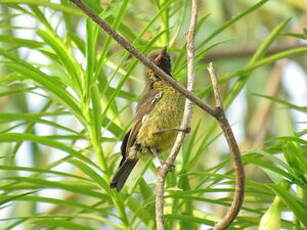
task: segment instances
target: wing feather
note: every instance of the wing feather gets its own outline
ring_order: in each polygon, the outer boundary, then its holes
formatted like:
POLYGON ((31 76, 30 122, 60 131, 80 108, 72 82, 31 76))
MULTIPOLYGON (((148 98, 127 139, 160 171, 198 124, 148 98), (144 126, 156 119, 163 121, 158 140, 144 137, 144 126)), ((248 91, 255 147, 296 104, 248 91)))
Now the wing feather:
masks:
POLYGON ((126 158, 128 149, 135 143, 138 133, 142 125, 143 119, 144 117, 152 111, 159 100, 157 100, 157 96, 160 92, 156 90, 152 89, 153 90, 147 90, 145 94, 144 94, 137 107, 136 116, 135 121, 131 129, 128 133, 128 137, 126 141, 125 142, 125 137, 121 148, 123 157, 126 158))

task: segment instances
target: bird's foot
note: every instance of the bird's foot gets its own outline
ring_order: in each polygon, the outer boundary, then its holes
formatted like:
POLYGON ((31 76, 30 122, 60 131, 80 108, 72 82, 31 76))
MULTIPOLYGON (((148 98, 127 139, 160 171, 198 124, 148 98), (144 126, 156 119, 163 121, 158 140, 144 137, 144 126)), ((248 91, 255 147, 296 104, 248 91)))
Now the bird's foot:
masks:
POLYGON ((168 170, 168 172, 174 172, 175 170, 175 165, 173 164, 171 164, 168 170))

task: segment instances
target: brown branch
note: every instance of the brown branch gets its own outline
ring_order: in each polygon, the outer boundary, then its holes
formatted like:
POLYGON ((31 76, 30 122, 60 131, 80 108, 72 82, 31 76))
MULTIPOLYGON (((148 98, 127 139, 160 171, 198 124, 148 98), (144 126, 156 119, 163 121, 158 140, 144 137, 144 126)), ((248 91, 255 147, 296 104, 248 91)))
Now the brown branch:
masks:
POLYGON ((143 55, 137 50, 135 48, 131 43, 118 33, 114 30, 112 28, 109 24, 99 17, 100 16, 91 9, 80 0, 69 0, 72 2, 78 7, 94 21, 107 33, 115 40, 124 48, 147 67, 151 69, 161 78, 167 82, 175 89, 181 93, 192 101, 202 109, 209 113, 210 115, 214 116, 214 110, 210 106, 206 104, 199 98, 179 84, 177 81, 167 74, 151 61, 147 57, 143 55))
MULTIPOLYGON (((251 56, 257 51, 258 47, 244 47, 246 48, 226 49, 213 51, 208 53, 203 59, 206 62, 216 61, 218 60, 232 58, 244 58, 250 56, 251 56)), ((266 54, 267 56, 275 54, 280 52, 289 50, 297 48, 306 47, 307 45, 301 44, 295 44, 287 45, 287 44, 283 46, 278 46, 270 48, 266 54)))
MULTIPOLYGON (((170 170, 173 165, 183 143, 186 133, 187 132, 179 132, 176 139, 169 156, 158 172, 158 175, 156 187, 155 210, 156 216, 156 226, 157 230, 164 230, 163 216, 164 214, 164 187, 165 181, 167 174, 170 170)), ((186 47, 187 51, 187 90, 192 93, 193 89, 195 76, 195 66, 194 59, 195 53, 194 48, 195 32, 197 21, 197 12, 198 0, 192 0, 191 13, 190 24, 189 29, 187 35, 187 43, 186 47)), ((184 112, 182 120, 181 129, 184 130, 188 130, 191 122, 192 112, 192 102, 188 99, 186 99, 185 104, 184 112)))
MULTIPOLYGON (((195 15, 191 19, 191 25, 187 39, 189 41, 187 45, 188 77, 188 90, 183 87, 175 80, 158 67, 146 57, 139 52, 123 37, 115 31, 102 19, 92 10, 88 7, 80 0, 70 0, 75 4, 84 12, 115 40, 129 52, 139 60, 147 67, 151 69, 161 78, 170 84, 175 89, 184 95, 188 99, 185 106, 185 110, 182 123, 182 127, 187 128, 190 121, 190 117, 192 102, 208 113, 218 121, 223 131, 232 154, 234 158, 236 175, 237 181, 235 189, 235 196, 232 204, 227 214, 223 220, 214 227, 215 230, 224 229, 231 224, 231 223, 237 215, 242 204, 244 192, 244 171, 240 156, 240 152, 232 131, 223 111, 221 98, 219 93, 215 76, 211 76, 213 72, 213 68, 209 69, 215 95, 217 106, 215 109, 212 108, 197 97, 190 91, 193 85, 194 71, 193 57, 194 55, 194 42, 193 44, 194 35, 192 23, 196 23, 196 14, 194 11, 197 9, 196 4, 196 0, 193 0, 192 15, 195 15)), ((156 213, 157 229, 160 230, 164 229, 163 218, 163 200, 165 176, 175 160, 185 135, 184 131, 177 134, 177 138, 170 155, 159 171, 156 193, 156 213)))
POLYGON ((245 181, 243 164, 242 164, 240 151, 231 128, 223 110, 223 104, 221 95, 217 83, 217 79, 213 67, 212 63, 210 63, 208 69, 211 80, 214 93, 216 108, 217 119, 226 139, 226 140, 234 159, 234 164, 236 176, 236 181, 234 197, 233 201, 230 208, 228 210, 225 217, 218 223, 214 226, 214 230, 222 230, 227 228, 232 222, 238 214, 242 205, 244 196, 244 185, 245 181))

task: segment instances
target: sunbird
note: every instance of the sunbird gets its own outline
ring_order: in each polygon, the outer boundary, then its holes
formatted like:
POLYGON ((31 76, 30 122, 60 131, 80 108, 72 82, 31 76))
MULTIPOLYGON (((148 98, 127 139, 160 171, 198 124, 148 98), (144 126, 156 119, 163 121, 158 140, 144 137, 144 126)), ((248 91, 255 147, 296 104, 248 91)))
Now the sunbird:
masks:
MULTIPOLYGON (((127 133, 123 139, 121 147, 122 159, 119 165, 119 167, 110 184, 110 187, 120 191, 124 185, 128 177, 140 158, 147 154, 157 156, 161 153, 169 149, 174 143, 178 131, 184 131, 179 129, 183 114, 185 101, 185 97, 177 91, 167 82, 163 80, 149 68, 145 68, 145 88, 143 92, 143 95, 138 104, 136 111, 136 116, 132 125, 132 127, 127 133)), ((147 57, 152 61, 166 73, 171 75, 171 59, 165 47, 163 50, 152 51, 147 57)))

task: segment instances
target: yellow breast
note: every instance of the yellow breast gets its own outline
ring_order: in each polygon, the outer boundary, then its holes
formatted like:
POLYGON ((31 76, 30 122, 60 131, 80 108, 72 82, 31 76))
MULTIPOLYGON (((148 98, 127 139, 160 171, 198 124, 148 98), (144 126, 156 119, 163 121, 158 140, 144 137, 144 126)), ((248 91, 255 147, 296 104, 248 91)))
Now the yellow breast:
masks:
POLYGON ((178 131, 167 131, 160 133, 156 133, 164 129, 175 128, 179 128, 181 123, 184 107, 185 98, 179 93, 169 86, 161 88, 161 97, 151 112, 144 117, 141 128, 138 133, 137 138, 137 142, 145 147, 154 148, 160 151, 164 151, 170 148, 173 144, 177 135, 178 131))

